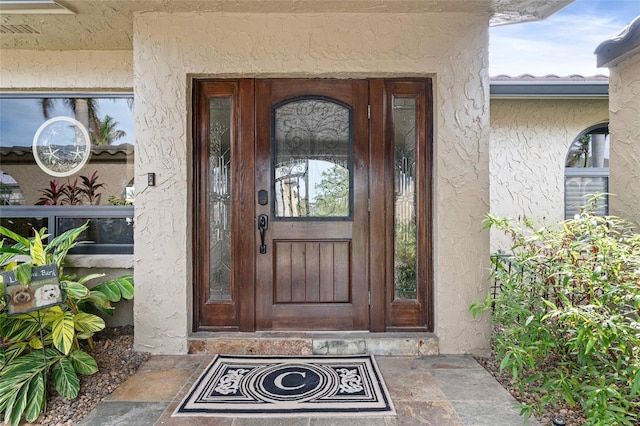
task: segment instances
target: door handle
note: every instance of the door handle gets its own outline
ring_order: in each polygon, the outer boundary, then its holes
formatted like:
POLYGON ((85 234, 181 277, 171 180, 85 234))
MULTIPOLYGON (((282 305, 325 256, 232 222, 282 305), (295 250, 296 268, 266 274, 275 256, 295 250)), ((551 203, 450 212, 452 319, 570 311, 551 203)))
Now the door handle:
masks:
POLYGON ((265 244, 265 232, 268 228, 268 216, 264 214, 260 214, 257 219, 258 224, 258 228, 260 235, 261 244, 260 245, 260 254, 266 254, 267 248, 265 244))

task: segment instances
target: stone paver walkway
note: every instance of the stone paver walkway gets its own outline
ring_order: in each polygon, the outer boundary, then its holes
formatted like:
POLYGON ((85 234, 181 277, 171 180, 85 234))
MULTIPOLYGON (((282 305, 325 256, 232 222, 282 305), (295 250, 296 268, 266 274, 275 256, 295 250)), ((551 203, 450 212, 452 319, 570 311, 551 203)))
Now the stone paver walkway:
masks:
POLYGON ((487 372, 470 356, 385 357, 377 355, 376 360, 387 386, 397 413, 397 416, 360 418, 354 417, 329 417, 263 418, 171 417, 172 413, 195 381, 214 357, 210 355, 181 355, 177 356, 154 356, 112 394, 103 401, 79 425, 84 426, 138 426, 157 425, 180 426, 219 425, 242 426, 291 426, 420 425, 451 426, 540 425, 535 421, 523 422, 517 401, 487 372))

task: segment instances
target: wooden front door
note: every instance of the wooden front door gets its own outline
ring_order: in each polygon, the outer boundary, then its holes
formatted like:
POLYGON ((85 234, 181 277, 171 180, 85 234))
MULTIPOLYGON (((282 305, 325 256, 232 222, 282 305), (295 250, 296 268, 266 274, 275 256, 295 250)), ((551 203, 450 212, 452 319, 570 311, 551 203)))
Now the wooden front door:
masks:
POLYGON ((278 79, 256 81, 256 180, 259 247, 256 256, 256 329, 263 330, 364 330, 369 329, 368 290, 368 121, 367 117, 368 83, 362 80, 305 80, 278 79))
POLYGON ((194 331, 317 330, 433 330, 431 233, 432 111, 430 79, 206 79, 193 81, 193 233, 194 331))

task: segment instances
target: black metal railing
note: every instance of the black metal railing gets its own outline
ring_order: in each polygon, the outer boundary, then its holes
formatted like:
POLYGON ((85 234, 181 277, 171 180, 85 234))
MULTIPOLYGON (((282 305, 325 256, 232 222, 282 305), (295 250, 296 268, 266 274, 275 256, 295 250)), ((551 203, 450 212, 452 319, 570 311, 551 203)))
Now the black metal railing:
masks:
POLYGON ((505 285, 501 277, 508 276, 511 283, 517 283, 524 286, 530 290, 530 298, 532 303, 537 303, 542 299, 549 301, 559 306, 566 302, 576 305, 581 305, 590 302, 593 297, 597 297, 601 292, 598 288, 593 289, 594 283, 588 279, 555 273, 550 266, 542 262, 531 268, 527 268, 517 263, 513 255, 502 253, 491 254, 491 262, 492 266, 491 281, 492 310, 495 310, 496 300, 503 290, 505 285))

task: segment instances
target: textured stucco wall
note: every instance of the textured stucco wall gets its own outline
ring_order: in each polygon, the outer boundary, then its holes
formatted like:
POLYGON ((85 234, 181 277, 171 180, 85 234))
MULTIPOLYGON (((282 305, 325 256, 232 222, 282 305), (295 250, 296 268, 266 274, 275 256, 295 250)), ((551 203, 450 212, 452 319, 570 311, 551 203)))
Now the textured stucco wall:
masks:
MULTIPOLYGON (((564 220, 564 168, 567 152, 574 139, 588 127, 608 121, 608 99, 546 99, 542 100, 512 99, 491 99, 490 179, 491 213, 496 216, 510 218, 527 217, 544 224, 564 220)), ((503 250, 507 252, 510 245, 508 238, 498 231, 491 230, 491 251, 503 250)))
POLYGON ((640 49, 635 54, 614 67, 610 68, 610 138, 611 142, 610 165, 610 192, 614 194, 610 201, 610 213, 632 221, 640 228, 640 212, 638 201, 640 197, 640 49))
POLYGON ((18 50, 3 50, 0 54, 0 89, 48 90, 83 89, 106 90, 131 89, 133 85, 132 63, 133 59, 131 51, 40 51, 18 50))
POLYGON ((137 288, 135 311, 136 349, 159 353, 185 353, 191 321, 190 171, 191 155, 190 145, 188 76, 321 76, 346 77, 434 75, 435 121, 435 291, 436 329, 442 353, 487 352, 489 330, 487 318, 472 320, 467 309, 469 304, 486 293, 489 244, 489 233, 481 230, 481 221, 489 206, 489 166, 488 79, 487 72, 488 16, 465 14, 268 14, 181 13, 177 14, 149 13, 137 15, 134 22, 134 62, 136 109, 136 173, 139 178, 148 172, 157 173, 157 186, 148 188, 142 180, 136 182, 136 204, 146 206, 136 211, 135 279, 137 288))

